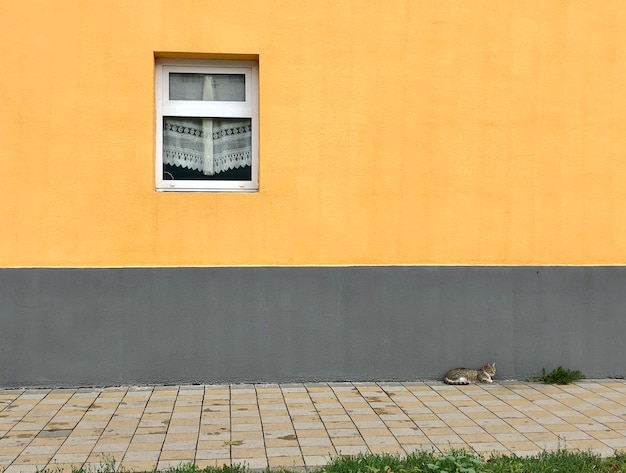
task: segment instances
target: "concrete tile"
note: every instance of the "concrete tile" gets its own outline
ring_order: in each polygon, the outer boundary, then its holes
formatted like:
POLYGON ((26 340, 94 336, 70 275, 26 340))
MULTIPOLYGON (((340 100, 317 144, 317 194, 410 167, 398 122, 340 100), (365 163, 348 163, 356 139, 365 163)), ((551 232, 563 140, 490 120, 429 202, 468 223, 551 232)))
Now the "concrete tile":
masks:
POLYGON ((266 447, 278 447, 276 448, 284 447, 298 446, 298 442, 296 439, 290 440, 277 439, 265 438, 264 442, 266 447))
POLYGON ((6 456, 10 455, 14 455, 16 456, 22 453, 27 447, 27 445, 16 446, 0 445, 0 450, 1 454, 6 456))
POLYGON ((104 432, 104 428, 98 428, 88 429, 82 428, 78 425, 72 432, 71 436, 78 436, 82 437, 91 436, 98 436, 98 437, 104 432))
POLYGON ((342 446, 336 449, 338 455, 353 455, 366 454, 371 452, 368 446, 342 446))
POLYGON ((405 450, 398 444, 394 445, 382 444, 377 444, 375 445, 369 444, 369 449, 372 453, 379 454, 384 454, 382 453, 391 454, 396 454, 401 455, 405 454, 405 450))
POLYGON ((438 446, 446 444, 465 444, 464 440, 459 436, 455 434, 446 434, 442 435, 430 435, 426 437, 431 443, 438 446))
POLYGON ((626 420, 625 422, 605 423, 606 426, 614 430, 626 430, 626 420))
POLYGON ((232 465, 243 465, 248 468, 252 470, 262 470, 268 468, 268 462, 266 457, 262 456, 254 456, 247 458, 232 459, 231 462, 232 465))
POLYGON ((18 454, 6 454, 3 452, 0 456, 0 470, 8 466, 17 458, 18 454))
POLYGON ((473 427, 478 425, 472 420, 464 415, 450 414, 450 416, 448 417, 441 416, 442 422, 446 425, 450 427, 473 427))
POLYGON ((455 426, 451 428, 456 434, 461 435, 475 435, 488 434, 482 427, 475 425, 471 426, 465 426, 457 427, 455 426))
POLYGON ((377 417, 376 419, 366 420, 353 420, 356 427, 360 429, 386 429, 386 424, 381 420, 377 417))
POLYGON ((104 443, 98 442, 93 448, 92 453, 105 453, 120 452, 124 452, 128 449, 129 442, 119 443, 104 443))
POLYGON ((592 440, 592 437, 586 433, 581 431, 574 431, 572 432, 559 432, 558 436, 562 439, 566 440, 569 443, 570 440, 592 440))
MULTIPOLYGON (((350 437, 360 435, 358 430, 354 428, 344 428, 342 429, 328 429, 327 432, 327 436, 328 434, 331 438, 346 437, 350 437)), ((311 432, 313 431, 308 431, 311 432)))
POLYGON ((313 429, 323 429, 325 428, 324 424, 320 421, 316 422, 299 422, 295 420, 294 419, 293 424, 294 429, 298 430, 313 429))
POLYGON ((39 422, 31 422, 21 421, 13 426, 12 431, 39 431, 45 428, 47 421, 39 422))
POLYGON ((175 433, 170 433, 169 430, 164 439, 165 443, 176 442, 189 442, 193 441, 194 442, 198 440, 199 435, 197 432, 175 433))
POLYGON ((102 444, 111 443, 129 443, 133 437, 132 435, 106 435, 104 434, 99 438, 98 443, 104 443, 102 444))
POLYGON ((264 439, 249 439, 245 440, 234 440, 230 442, 222 442, 222 445, 232 445, 233 448, 239 448, 239 446, 244 446, 250 448, 263 448, 267 446, 287 446, 297 444, 297 442, 291 442, 284 444, 274 444, 271 440, 266 442, 264 439))
POLYGON ((443 435, 455 435, 455 433, 451 428, 447 427, 422 427, 420 426, 423 433, 428 436, 443 435))
POLYGON ((410 419, 408 418, 406 419, 398 420, 388 419, 390 420, 384 419, 383 418, 385 425, 389 428, 408 428, 415 427, 416 423, 410 419))
POLYGON ((36 473, 46 467, 47 462, 42 464, 13 464, 4 469, 2 473, 36 473))
POLYGON ((124 428, 114 429, 108 428, 102 432, 102 438, 115 437, 128 437, 133 435, 137 432, 135 428, 124 428))
POLYGON ((0 440, 0 444, 23 444, 28 443, 34 439, 40 433, 37 431, 10 431, 0 440))
POLYGON ((519 432, 525 433, 534 432, 547 432, 548 430, 547 428, 539 424, 532 422, 527 423, 514 425, 512 427, 519 432))
POLYGON ((561 442, 560 438, 554 433, 550 432, 542 432, 538 433, 528 433, 524 434, 526 438, 538 444, 541 442, 561 442))
POLYGON ((528 440, 510 441, 499 439, 501 444, 505 446, 508 450, 512 452, 525 451, 532 451, 536 449, 538 450, 536 444, 528 440))
MULTIPOLYGON (((225 466, 227 467, 231 466, 230 457, 205 459, 200 458, 196 457, 195 464, 199 469, 214 468, 221 468, 225 466)), ((138 469, 134 471, 139 471, 138 469)), ((147 471, 146 469, 142 471, 147 471)))
POLYGON ((194 439, 193 441, 184 441, 164 442, 162 449, 164 451, 182 451, 195 450, 197 443, 194 439))
POLYGON ((304 455, 303 457, 306 468, 312 468, 319 467, 323 466, 327 464, 332 460, 333 456, 317 455, 304 455))
MULTIPOLYGON (((226 431, 210 432, 200 432, 198 438, 200 440, 231 440, 231 432, 224 430, 226 431)), ((235 432, 233 430, 233 435, 235 432)))
POLYGON ((22 455, 43 455, 54 454, 59 449, 60 445, 33 445, 31 444, 23 450, 22 455))
POLYGON ((495 452, 506 452, 507 448, 499 442, 482 442, 478 443, 469 443, 471 448, 478 453, 495 452))
POLYGON ((567 448, 570 449, 570 448, 585 451, 597 451, 606 450, 609 446, 607 444, 595 439, 586 439, 584 440, 567 440, 567 448))
POLYGON ((397 441, 404 447, 407 446, 411 446, 421 444, 430 444, 431 440, 427 436, 420 434, 421 435, 403 436, 396 437, 397 441))
POLYGON ((81 466, 76 464, 62 463, 52 461, 46 466, 46 470, 50 471, 54 471, 54 473, 72 473, 76 468, 81 466))
POLYGON ((297 467, 304 466, 304 461, 301 455, 296 455, 292 456, 286 456, 268 457, 268 464, 269 468, 292 468, 297 467))
MULTIPOLYGON (((438 414, 456 413, 459 407, 455 406, 449 405, 451 406, 430 406, 430 410, 434 413, 438 414)), ((468 406, 476 405, 472 403, 467 402, 469 403, 463 403, 460 405, 468 406)), ((407 412, 406 410, 407 414, 409 414, 408 410, 407 412)))
POLYGON ((258 440, 263 440, 264 436, 262 431, 235 431, 231 433, 231 440, 251 440, 253 439, 258 440))
MULTIPOLYGON (((328 457, 336 454, 336 448, 332 446, 302 446, 301 451, 304 456, 326 456, 328 457)), ((339 449, 348 445, 344 445, 337 448, 339 449)), ((360 446, 366 446, 363 442, 360 446)))
POLYGON ((500 443, 509 442, 523 442, 528 441, 528 439, 525 435, 518 433, 503 433, 496 436, 495 436, 500 443))
POLYGON ((129 445, 127 449, 128 452, 135 452, 156 451, 161 451, 163 444, 162 442, 138 442, 132 441, 129 445))
POLYGON ((160 455, 159 461, 172 460, 176 460, 184 462, 193 462, 195 458, 196 454, 195 447, 194 449, 184 450, 163 450, 160 455))
POLYGON ((259 457, 265 458, 266 453, 264 448, 258 448, 254 449, 250 448, 244 448, 240 449, 234 449, 231 454, 232 459, 234 464, 236 459, 249 459, 259 457))
POLYGON ((615 431, 607 429, 608 430, 593 431, 588 433, 594 438, 599 439, 614 438, 618 438, 623 437, 623 435, 615 431))
MULTIPOLYGON (((347 437, 332 437, 332 444, 336 447, 342 446, 361 445, 366 445, 365 440, 360 436, 351 436, 347 437)), ((300 442, 301 448, 308 443, 301 440, 300 442)), ((302 439, 305 440, 312 440, 310 439, 302 439)), ((320 439, 315 439, 318 440, 320 439)))
POLYGON ((88 451, 83 453, 57 453, 52 457, 51 462, 62 464, 80 465, 88 460, 89 455, 88 451))
POLYGON ((178 468, 187 463, 190 463, 190 460, 171 460, 167 459, 167 460, 163 459, 165 460, 159 460, 157 464, 157 470, 167 470, 174 469, 178 468))
POLYGON ((535 421, 540 424, 545 426, 549 426, 559 424, 564 424, 568 423, 559 417, 555 416, 550 413, 550 415, 546 416, 538 417, 534 418, 535 421))
POLYGON ((368 446, 377 445, 398 445, 398 442, 396 438, 392 436, 374 436, 370 437, 364 436, 363 438, 368 446))
POLYGON ((268 457, 287 457, 296 456, 300 455, 300 447, 296 446, 269 447, 269 445, 266 449, 266 453, 268 457))
POLYGON ((268 424, 263 424, 263 429, 266 433, 269 432, 278 432, 293 431, 293 425, 289 422, 284 422, 286 423, 268 424))
POLYGON ((623 437, 615 438, 610 438, 602 439, 602 442, 612 448, 617 449, 626 449, 626 437, 621 436, 623 437))
POLYGON ((145 433, 147 434, 136 433, 132 438, 133 443, 140 442, 138 443, 145 442, 160 442, 162 443, 165 439, 166 433, 145 433))
POLYGON ((283 430, 265 430, 263 433, 265 438, 271 439, 294 440, 295 438, 295 431, 291 428, 287 428, 283 430))
POLYGON ((95 441, 91 441, 87 443, 83 443, 63 445, 57 450, 57 454, 71 454, 86 453, 90 453, 93 449, 96 443, 95 441))
POLYGON ((413 418, 413 420, 418 427, 423 428, 442 428, 447 426, 446 422, 444 422, 441 418, 431 415, 425 418, 419 418, 417 419, 413 418))
MULTIPOLYGON (((231 426, 231 430, 234 432, 258 431, 260 431, 264 430, 263 424, 259 423, 247 423, 241 424, 233 423, 231 426)), ((264 429, 267 430, 272 430, 270 429, 264 429)))
MULTIPOLYGON (((303 447, 306 446, 328 446, 332 445, 331 439, 327 436, 321 436, 319 437, 298 437, 298 444, 303 447)), ((336 438, 335 440, 340 442, 340 438, 336 438)), ((353 438, 361 438, 360 436, 353 438)), ((350 437, 345 437, 348 438, 350 437)))
POLYGON ((55 455, 51 453, 49 454, 39 454, 35 455, 23 453, 17 457, 13 462, 13 464, 17 464, 24 465, 29 464, 42 465, 40 464, 46 465, 51 459, 55 455))
POLYGON ((492 424, 483 426, 484 430, 488 433, 492 435, 506 434, 515 433, 520 433, 515 428, 507 424, 492 424))
POLYGON ((418 433, 422 431, 417 427, 413 426, 411 427, 390 427, 389 429, 394 436, 399 437, 409 437, 418 433))
POLYGON ((143 471, 145 472, 154 471, 157 466, 158 462, 149 460, 150 461, 139 461, 123 460, 119 466, 120 469, 124 469, 126 471, 132 471, 139 472, 143 471))

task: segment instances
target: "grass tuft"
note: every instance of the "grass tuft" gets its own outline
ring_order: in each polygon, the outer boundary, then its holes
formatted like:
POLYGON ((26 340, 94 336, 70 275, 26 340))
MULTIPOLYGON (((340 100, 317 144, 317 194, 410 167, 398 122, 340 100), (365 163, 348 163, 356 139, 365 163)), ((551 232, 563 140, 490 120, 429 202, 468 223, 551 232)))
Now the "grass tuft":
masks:
POLYGON ((547 374, 545 368, 542 369, 542 375, 540 376, 528 378, 528 381, 535 382, 542 382, 548 384, 552 384, 565 385, 585 378, 585 376, 578 370, 573 371, 560 366, 547 374))
MULTIPOLYGON (((388 454, 365 454, 349 456, 339 456, 325 466, 310 471, 314 473, 611 473, 626 472, 626 452, 616 453, 611 457, 603 458, 594 453, 561 449, 554 452, 544 452, 531 456, 523 456, 494 454, 487 460, 474 452, 462 450, 451 450, 442 454, 423 451, 404 456, 388 454)), ((164 470, 158 473, 251 473, 255 471, 241 465, 200 468, 192 462, 164 470)), ((97 468, 73 469, 71 473, 131 473, 112 461, 105 461, 97 468)), ((302 469, 274 468, 265 471, 273 473, 300 473, 302 469)), ((60 470, 48 469, 39 473, 60 473, 60 470)))
POLYGON ((626 456, 617 454, 608 458, 602 458, 598 455, 591 452, 560 450, 553 452, 543 452, 533 456, 525 457, 519 457, 514 455, 502 456, 495 456, 490 459, 484 472, 495 473, 568 473, 572 472, 583 473, 610 473, 626 471, 626 456))

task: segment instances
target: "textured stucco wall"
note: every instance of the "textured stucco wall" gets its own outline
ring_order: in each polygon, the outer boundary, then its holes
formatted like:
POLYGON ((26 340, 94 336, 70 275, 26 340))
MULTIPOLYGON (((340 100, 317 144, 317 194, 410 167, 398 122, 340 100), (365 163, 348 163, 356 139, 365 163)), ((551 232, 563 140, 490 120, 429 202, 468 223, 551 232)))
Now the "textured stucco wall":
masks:
POLYGON ((626 52, 626 1, 610 0, 601 2, 553 0, 434 1, 430 0, 343 1, 239 0, 235 3, 161 0, 58 1, 20 0, 0 14, 0 38, 6 65, 0 77, 1 206, 0 266, 71 267, 145 266, 309 265, 626 264, 626 52), (155 192, 154 55, 163 52, 191 54, 247 54, 259 58, 260 146, 260 191, 254 195, 155 192))
POLYGON ((378 380, 438 378, 452 366, 497 361, 499 378, 524 377, 560 365, 581 370, 591 378, 626 374, 626 319, 622 314, 626 303, 626 267, 366 267, 304 268, 267 268, 18 269, 0 269, 0 386, 102 385, 140 383, 330 380, 378 380))

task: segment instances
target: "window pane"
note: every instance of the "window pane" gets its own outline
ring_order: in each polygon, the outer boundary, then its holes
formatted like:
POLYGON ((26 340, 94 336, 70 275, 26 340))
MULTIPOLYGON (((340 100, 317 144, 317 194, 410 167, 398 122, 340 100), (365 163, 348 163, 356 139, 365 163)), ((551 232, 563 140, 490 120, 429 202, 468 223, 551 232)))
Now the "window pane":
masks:
POLYGON ((198 118, 164 117, 163 122, 163 179, 186 180, 251 180, 252 144, 251 119, 198 118))
POLYGON ((217 101, 245 101, 245 74, 209 74, 187 73, 169 73, 169 100, 217 101))

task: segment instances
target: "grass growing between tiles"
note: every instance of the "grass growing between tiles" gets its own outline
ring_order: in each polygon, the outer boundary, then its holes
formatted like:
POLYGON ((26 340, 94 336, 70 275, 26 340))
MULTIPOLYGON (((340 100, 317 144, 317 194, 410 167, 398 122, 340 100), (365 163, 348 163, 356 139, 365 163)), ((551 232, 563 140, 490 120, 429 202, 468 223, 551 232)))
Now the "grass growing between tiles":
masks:
POLYGON ((584 379, 586 378, 580 370, 570 370, 560 366, 548 373, 544 367, 542 370, 542 375, 528 378, 527 381, 534 382, 542 382, 546 384, 553 384, 564 385, 584 379))
MULTIPOLYGON (((593 473, 609 473, 626 472, 626 452, 617 453, 610 457, 604 458, 591 452, 561 450, 553 452, 543 452, 533 456, 521 457, 514 455, 495 455, 487 459, 474 453, 462 450, 452 450, 444 454, 420 452, 405 456, 382 454, 368 454, 338 457, 325 466, 307 470, 316 473, 593 473)), ((250 473, 257 470, 252 470, 243 465, 200 468, 190 463, 160 471, 164 473, 250 473)), ((71 473, 131 473, 113 462, 105 462, 97 469, 74 469, 71 473)), ((274 468, 265 471, 275 473, 290 473, 301 472, 303 468, 274 468)), ((40 473, 55 473, 55 469, 47 469, 40 473)))

